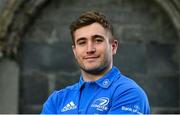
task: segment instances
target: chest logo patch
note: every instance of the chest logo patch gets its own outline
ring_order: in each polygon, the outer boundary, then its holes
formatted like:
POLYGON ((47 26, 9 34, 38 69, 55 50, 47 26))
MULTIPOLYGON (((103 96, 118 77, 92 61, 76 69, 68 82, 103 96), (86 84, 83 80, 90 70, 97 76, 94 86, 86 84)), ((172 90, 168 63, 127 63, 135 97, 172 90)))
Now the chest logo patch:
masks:
POLYGON ((67 104, 67 105, 62 108, 64 109, 61 109, 61 112, 65 112, 71 110, 78 108, 77 107, 73 101, 72 101, 67 104))
POLYGON ((100 111, 104 111, 108 110, 109 98, 105 97, 100 97, 102 98, 99 98, 93 101, 92 105, 90 106, 93 108, 95 108, 100 111))

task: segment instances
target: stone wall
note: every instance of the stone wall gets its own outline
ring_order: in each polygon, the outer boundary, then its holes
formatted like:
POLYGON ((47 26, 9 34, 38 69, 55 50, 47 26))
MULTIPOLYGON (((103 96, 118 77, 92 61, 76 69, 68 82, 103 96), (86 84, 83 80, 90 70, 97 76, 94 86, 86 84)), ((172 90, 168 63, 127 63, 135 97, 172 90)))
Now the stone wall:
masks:
MULTIPOLYGON (((180 113, 180 100, 179 96, 180 82, 180 71, 179 67, 180 49, 179 38, 180 32, 178 19, 180 14, 172 12, 177 10, 180 6, 176 0, 153 0, 114 0, 98 1, 92 0, 88 1, 74 0, 31 0, 27 1, 23 0, 13 0, 10 2, 1 2, 5 4, 11 4, 7 8, 11 8, 7 14, 8 21, 0 28, 1 50, 2 55, 0 59, 9 58, 19 65, 15 68, 20 68, 18 75, 19 82, 14 81, 16 88, 18 83, 20 83, 17 92, 19 92, 18 99, 12 98, 20 103, 15 103, 17 108, 20 109, 15 112, 24 113, 39 113, 44 102, 53 90, 63 88, 66 86, 78 81, 80 73, 73 56, 71 49, 71 40, 68 28, 69 24, 82 12, 91 9, 96 9, 104 13, 112 22, 114 26, 116 35, 120 43, 117 54, 114 59, 115 65, 120 68, 123 73, 133 79, 142 86, 148 95, 152 111, 152 113, 180 113)), ((12 113, 15 111, 6 111, 8 113, 12 113)), ((0 109, 0 113, 6 113, 2 111, 0 109)), ((9 77, 5 78, 8 82, 9 77)), ((6 104, 11 104, 11 102, 7 102, 6 104)), ((0 5, 2 7, 8 5, 0 5)), ((0 20, 0 24, 4 21, 0 20)), ((1 66, 5 65, 1 62, 1 66)), ((5 87, 1 90, 4 91, 5 87)), ((0 101, 3 99, 1 96, 0 101)), ((0 80, 4 78, 0 77, 0 80)))
POLYGON ((4 59, 0 61, 0 94, 1 92, 0 99, 0 112, 1 114, 12 113, 18 113, 18 109, 19 103, 18 105, 19 97, 19 79, 19 67, 16 62, 13 61, 8 59, 4 59))

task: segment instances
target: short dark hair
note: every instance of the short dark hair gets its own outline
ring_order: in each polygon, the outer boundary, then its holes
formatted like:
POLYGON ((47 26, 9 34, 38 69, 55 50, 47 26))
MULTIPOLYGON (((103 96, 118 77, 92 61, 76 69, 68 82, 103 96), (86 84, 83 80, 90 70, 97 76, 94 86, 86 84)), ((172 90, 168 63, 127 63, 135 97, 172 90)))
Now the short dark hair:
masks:
POLYGON ((103 26, 104 28, 111 32, 112 36, 114 34, 113 31, 113 27, 107 19, 103 14, 94 10, 91 10, 83 13, 73 22, 72 23, 70 26, 71 35, 73 43, 74 43, 74 32, 78 29, 85 26, 89 25, 96 22, 103 26))

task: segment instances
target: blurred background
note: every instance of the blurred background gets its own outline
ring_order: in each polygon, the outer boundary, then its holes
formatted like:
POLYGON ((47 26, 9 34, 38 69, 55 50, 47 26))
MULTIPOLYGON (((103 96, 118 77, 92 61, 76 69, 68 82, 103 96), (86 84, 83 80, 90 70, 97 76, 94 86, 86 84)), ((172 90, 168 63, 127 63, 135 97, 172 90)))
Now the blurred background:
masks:
POLYGON ((74 83, 79 80, 80 72, 78 67, 74 59, 71 48, 71 39, 69 27, 72 21, 84 11, 95 9, 105 14, 110 19, 113 24, 116 36, 120 43, 117 54, 114 58, 114 63, 121 71, 123 73, 136 81, 146 92, 149 98, 152 113, 180 113, 180 29, 180 0, 87 0, 5 0, 1 0, 0 3, 0 113, 40 113, 43 104, 52 91, 57 90, 74 83))

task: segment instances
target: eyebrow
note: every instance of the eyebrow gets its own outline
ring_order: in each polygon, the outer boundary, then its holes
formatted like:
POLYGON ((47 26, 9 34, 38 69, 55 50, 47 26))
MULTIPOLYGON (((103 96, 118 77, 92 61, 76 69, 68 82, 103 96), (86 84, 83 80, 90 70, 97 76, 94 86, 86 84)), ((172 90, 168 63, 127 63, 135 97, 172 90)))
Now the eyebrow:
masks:
MULTIPOLYGON (((90 37, 94 39, 95 38, 100 38, 104 39, 105 38, 101 35, 94 35, 90 37)), ((76 42, 77 43, 82 40, 86 40, 86 38, 85 37, 81 37, 77 39, 76 42)))
POLYGON ((101 35, 93 35, 92 38, 103 38, 103 39, 105 38, 101 35))

